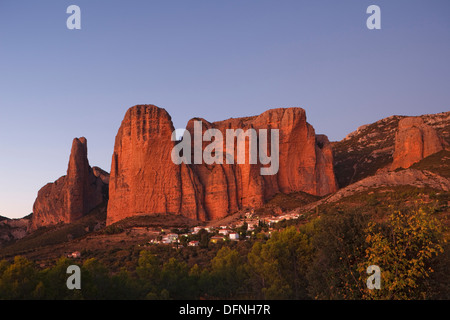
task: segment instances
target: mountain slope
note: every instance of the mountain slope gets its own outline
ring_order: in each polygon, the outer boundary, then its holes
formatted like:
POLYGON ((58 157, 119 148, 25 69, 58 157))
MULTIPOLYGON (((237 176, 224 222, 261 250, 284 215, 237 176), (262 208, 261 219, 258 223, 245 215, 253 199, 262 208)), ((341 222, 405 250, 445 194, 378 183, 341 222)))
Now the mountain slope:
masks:
MULTIPOLYGON (((396 134, 398 130, 398 124, 400 120, 406 118, 406 116, 391 116, 378 121, 374 123, 362 126, 339 142, 332 142, 334 158, 334 167, 337 180, 340 188, 375 174, 378 170, 385 168, 393 162, 393 157, 396 134)), ((420 116, 425 124, 430 126, 435 129, 437 133, 445 142, 450 144, 450 111, 436 114, 429 114, 420 116)))

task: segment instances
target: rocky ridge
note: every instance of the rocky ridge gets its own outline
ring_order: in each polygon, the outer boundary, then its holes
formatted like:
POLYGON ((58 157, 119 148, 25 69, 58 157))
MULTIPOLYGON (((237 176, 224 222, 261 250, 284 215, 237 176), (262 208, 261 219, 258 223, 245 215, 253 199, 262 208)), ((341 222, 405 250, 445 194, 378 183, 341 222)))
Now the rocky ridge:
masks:
POLYGON ((105 201, 107 194, 107 173, 98 168, 94 170, 89 165, 87 154, 87 140, 84 138, 74 138, 72 145, 67 174, 52 183, 49 183, 39 190, 38 195, 33 207, 33 212, 30 225, 31 231, 43 226, 61 223, 70 223, 80 218, 105 201))
MULTIPOLYGON (((241 130, 280 129, 280 160, 278 174, 271 176, 260 175, 261 164, 248 164, 249 142, 246 142, 246 164, 237 164, 237 145, 234 150, 234 164, 229 164, 225 161, 229 154, 224 154, 224 164, 174 164, 171 159, 172 148, 180 141, 172 141, 171 136, 174 129, 170 115, 164 109, 151 105, 137 105, 127 111, 117 134, 112 160, 111 175, 97 167, 90 167, 87 157, 87 143, 85 138, 74 139, 67 174, 56 181, 45 186, 39 191, 30 224, 31 231, 46 225, 73 222, 109 199, 107 214, 107 225, 125 218, 143 215, 182 215, 190 219, 205 221, 216 220, 245 208, 258 208, 278 193, 287 194, 299 192, 320 196, 330 195, 326 201, 336 201, 350 194, 385 185, 409 185, 448 190, 448 178, 426 170, 397 170, 413 166, 422 159, 448 148, 450 139, 450 112, 416 117, 392 116, 359 128, 341 141, 330 143, 325 135, 316 135, 312 126, 306 122, 306 112, 300 108, 282 108, 268 110, 260 115, 213 122, 200 118, 191 119, 185 128, 193 137, 194 121, 201 121, 203 130, 216 129, 224 133, 226 129, 241 130)), ((203 142, 203 151, 210 142, 203 142)), ((192 158, 195 144, 192 140, 192 158)))
POLYGON ((29 228, 30 220, 30 215, 20 219, 11 219, 4 217, 0 217, 0 247, 13 241, 21 239, 26 236, 29 228))
MULTIPOLYGON (((390 116, 374 123, 362 126, 355 131, 347 135, 343 140, 336 142, 332 142, 333 153, 334 157, 334 168, 339 187, 342 188, 350 184, 375 174, 381 170, 390 170, 394 159, 395 144, 397 132, 399 131, 399 122, 403 119, 413 117, 399 116, 390 116)), ((422 119, 424 126, 427 126, 435 130, 443 145, 448 146, 450 142, 450 112, 443 112, 436 114, 428 114, 416 117, 422 119)))
POLYGON ((174 129, 170 116, 165 110, 152 105, 140 105, 131 108, 127 111, 116 138, 111 169, 107 225, 127 217, 146 214, 180 214, 193 219, 203 220, 212 220, 221 218, 244 207, 259 207, 268 198, 279 192, 287 193, 301 191, 317 195, 323 195, 336 191, 337 187, 332 165, 333 159, 330 144, 325 136, 316 136, 313 127, 306 122, 306 112, 300 108, 271 109, 258 116, 232 119, 211 123, 204 119, 196 118, 188 122, 186 129, 193 134, 193 120, 201 121, 203 130, 210 128, 218 129, 222 132, 227 129, 280 129, 280 162, 278 174, 270 176, 262 176, 259 172, 261 165, 240 164, 196 164, 174 164, 171 159, 171 152, 176 143, 170 139, 174 129))

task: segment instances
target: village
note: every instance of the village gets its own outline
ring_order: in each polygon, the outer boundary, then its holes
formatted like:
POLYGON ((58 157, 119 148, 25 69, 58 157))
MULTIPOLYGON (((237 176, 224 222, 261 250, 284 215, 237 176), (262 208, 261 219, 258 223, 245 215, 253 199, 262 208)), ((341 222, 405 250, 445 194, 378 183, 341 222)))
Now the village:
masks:
POLYGON ((201 241, 215 244, 220 242, 233 241, 244 241, 256 236, 258 234, 263 237, 269 238, 274 229, 275 224, 285 220, 290 220, 297 219, 303 215, 296 213, 288 213, 283 215, 266 217, 262 217, 255 215, 253 210, 250 212, 246 212, 244 216, 236 222, 215 226, 211 225, 203 226, 197 226, 187 229, 170 229, 150 230, 149 228, 135 227, 131 232, 148 233, 152 232, 156 237, 148 242, 149 245, 159 245, 157 244, 170 245, 177 249, 181 246, 197 247, 201 245, 201 241))
MULTIPOLYGON (((266 239, 270 238, 273 231, 277 229, 277 224, 281 222, 303 218, 303 214, 292 212, 287 213, 277 212, 279 215, 258 216, 253 209, 232 220, 218 222, 186 228, 138 226, 134 226, 125 230, 126 236, 145 240, 137 246, 143 247, 156 246, 158 245, 169 246, 175 249, 180 249, 186 247, 207 247, 211 245, 233 241, 246 241, 252 239, 266 239)), ((81 252, 77 250, 66 254, 68 258, 77 259, 81 259, 81 252)))

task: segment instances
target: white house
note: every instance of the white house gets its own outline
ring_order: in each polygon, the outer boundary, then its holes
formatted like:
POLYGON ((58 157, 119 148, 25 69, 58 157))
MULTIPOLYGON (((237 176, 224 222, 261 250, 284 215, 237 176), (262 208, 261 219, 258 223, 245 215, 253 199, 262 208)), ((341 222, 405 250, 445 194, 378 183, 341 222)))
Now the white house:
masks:
POLYGON ((167 235, 167 238, 172 242, 176 242, 178 239, 178 234, 175 233, 171 233, 167 235))
POLYGON ((228 235, 231 241, 232 240, 239 240, 239 234, 235 232, 232 232, 228 234, 228 235))
POLYGON ((170 239, 166 236, 164 236, 161 241, 161 243, 165 244, 169 244, 172 243, 171 239, 170 239))

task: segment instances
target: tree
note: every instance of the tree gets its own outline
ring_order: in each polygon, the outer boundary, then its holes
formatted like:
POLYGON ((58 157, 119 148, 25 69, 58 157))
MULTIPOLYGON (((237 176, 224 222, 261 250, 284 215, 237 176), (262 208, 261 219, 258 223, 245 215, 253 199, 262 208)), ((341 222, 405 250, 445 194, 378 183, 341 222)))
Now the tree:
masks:
POLYGON ((238 228, 235 230, 238 232, 239 236, 241 239, 245 239, 246 235, 247 237, 248 223, 244 221, 244 223, 238 228))
POLYGON ((312 245, 314 252, 314 257, 310 265, 307 276, 308 282, 308 291, 310 296, 315 299, 360 299, 362 295, 361 291, 366 282, 361 282, 359 274, 358 264, 364 259, 364 254, 366 246, 365 239, 366 236, 365 231, 370 217, 357 211, 349 212, 342 211, 325 214, 313 224, 308 227, 312 238, 312 245))
POLYGON ((38 273, 33 263, 21 256, 16 256, 13 263, 9 265, 2 263, 0 268, 4 269, 0 279, 0 299, 9 299, 13 300, 26 299, 32 299, 36 297, 33 294, 39 282, 38 277, 38 273))
POLYGON ((199 244, 200 248, 208 248, 209 240, 208 233, 205 229, 201 229, 198 233, 199 239, 199 244))
POLYGON ((90 300, 99 300, 110 299, 114 298, 110 279, 108 270, 98 259, 94 258, 90 258, 83 263, 81 270, 82 277, 81 278, 81 290, 84 298, 90 300))
POLYGON ((238 297, 242 292, 244 280, 246 279, 246 275, 244 263, 240 254, 235 249, 231 249, 224 245, 217 253, 211 262, 211 271, 202 273, 201 277, 201 281, 204 291, 210 295, 217 298, 224 298, 226 299, 238 297))
POLYGON ((267 299, 304 299, 308 298, 306 287, 307 287, 306 274, 307 268, 312 258, 312 252, 309 237, 292 226, 282 231, 273 233, 271 238, 264 244, 256 242, 248 256, 248 263, 249 271, 253 276, 253 281, 261 290, 262 296, 267 299))
POLYGON ((110 299, 116 299, 123 300, 132 299, 136 299, 140 298, 140 290, 139 284, 124 267, 118 273, 110 276, 110 281, 111 295, 110 299))
POLYGON ((156 294, 160 285, 161 279, 161 263, 157 257, 148 251, 144 250, 139 253, 138 265, 136 269, 136 273, 141 284, 142 289, 144 296, 148 296, 150 292, 151 293, 156 294))
POLYGON ((161 273, 161 290, 167 290, 170 298, 178 300, 183 299, 193 299, 195 295, 195 284, 189 274, 189 269, 186 263, 178 261, 176 258, 170 258, 168 262, 164 264, 161 273))
POLYGON ((386 223, 370 223, 368 228, 366 241, 368 245, 366 252, 366 261, 360 264, 361 278, 367 278, 365 271, 369 265, 378 265, 381 269, 381 290, 364 290, 363 298, 368 299, 424 299, 428 297, 427 279, 433 271, 431 264, 433 258, 443 252, 442 243, 442 225, 431 213, 430 208, 422 207, 417 209, 412 209, 408 212, 395 211, 390 214, 386 223))
POLYGON ((75 290, 69 290, 67 287, 66 282, 69 275, 67 273, 67 268, 74 263, 69 259, 65 257, 60 257, 62 258, 58 259, 55 266, 42 270, 40 278, 42 279, 39 286, 38 290, 36 290, 36 293, 39 297, 39 299, 75 299, 80 297, 79 293, 75 290))

